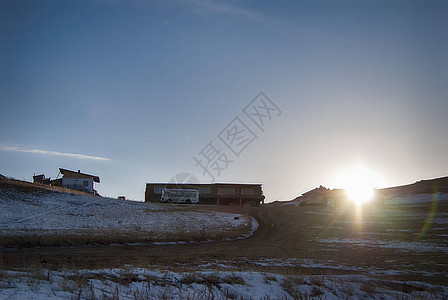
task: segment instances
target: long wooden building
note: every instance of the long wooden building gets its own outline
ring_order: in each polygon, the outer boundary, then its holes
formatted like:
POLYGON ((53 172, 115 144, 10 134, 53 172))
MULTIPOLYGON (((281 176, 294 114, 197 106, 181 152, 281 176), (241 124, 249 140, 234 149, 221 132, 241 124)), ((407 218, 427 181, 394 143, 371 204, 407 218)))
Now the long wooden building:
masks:
POLYGON ((196 189, 199 193, 199 204, 232 205, 247 205, 254 206, 263 204, 265 197, 263 194, 261 184, 245 184, 223 183, 201 184, 192 184, 186 183, 182 184, 176 183, 147 183, 146 186, 145 197, 145 201, 152 202, 160 202, 162 190, 167 189, 196 189))

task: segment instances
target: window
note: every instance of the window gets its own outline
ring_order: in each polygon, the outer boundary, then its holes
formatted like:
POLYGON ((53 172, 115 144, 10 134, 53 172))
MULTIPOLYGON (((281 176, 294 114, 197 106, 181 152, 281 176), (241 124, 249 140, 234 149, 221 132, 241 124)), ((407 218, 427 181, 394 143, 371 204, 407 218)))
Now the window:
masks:
POLYGON ((211 187, 199 187, 199 194, 202 195, 207 195, 211 194, 211 187))
POLYGON ((168 191, 167 194, 171 197, 177 197, 181 196, 181 194, 180 196, 181 192, 175 190, 173 191, 168 191))
POLYGON ((223 188, 218 188, 218 195, 234 195, 235 193, 235 189, 232 187, 221 187, 223 188))
POLYGON ((88 187, 89 186, 89 182, 85 180, 85 182, 84 180, 82 185, 84 186, 82 187, 88 187))
POLYGON ((154 189, 154 194, 161 194, 163 189, 165 188, 162 186, 155 186, 154 189))
POLYGON ((241 194, 244 195, 254 195, 254 189, 252 188, 241 188, 241 194))
POLYGON ((185 191, 184 193, 184 197, 195 197, 196 193, 196 191, 185 191))

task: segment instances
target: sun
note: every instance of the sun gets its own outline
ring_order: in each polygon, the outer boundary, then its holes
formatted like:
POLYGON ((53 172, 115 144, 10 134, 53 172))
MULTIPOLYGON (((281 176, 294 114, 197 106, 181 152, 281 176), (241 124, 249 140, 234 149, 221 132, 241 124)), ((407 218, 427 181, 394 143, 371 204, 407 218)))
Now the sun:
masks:
POLYGON ((360 180, 357 178, 353 178, 353 181, 350 182, 345 189, 348 196, 351 200, 359 204, 366 203, 364 202, 369 202, 372 198, 374 191, 373 187, 360 180))
POLYGON ((364 203, 368 202, 373 198, 375 189, 374 188, 380 180, 378 176, 372 171, 360 164, 348 170, 341 174, 337 180, 337 186, 344 189, 349 199, 356 203, 360 205, 364 203))

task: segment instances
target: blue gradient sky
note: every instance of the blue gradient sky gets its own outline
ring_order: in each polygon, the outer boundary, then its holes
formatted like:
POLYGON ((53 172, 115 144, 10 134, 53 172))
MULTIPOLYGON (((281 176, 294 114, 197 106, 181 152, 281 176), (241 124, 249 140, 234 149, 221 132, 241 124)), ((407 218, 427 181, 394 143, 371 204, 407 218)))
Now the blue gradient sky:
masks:
POLYGON ((258 137, 215 181, 263 183, 267 201, 291 199, 321 184, 332 187, 338 174, 360 162, 383 178, 383 186, 408 183, 421 179, 447 175, 448 171, 448 57, 448 2, 444 1, 186 1, 115 1, 44 1, 0 1, 0 174, 32 181, 33 172, 56 177, 59 167, 83 171, 100 176, 102 183, 96 186, 101 195, 126 197, 142 201, 146 182, 165 182, 179 172, 191 172, 202 182, 210 181, 192 160, 235 116, 242 116, 242 109, 262 90, 282 111, 282 115, 270 121, 264 132, 256 132, 258 137), (64 154, 80 154, 107 159, 71 156, 64 154))

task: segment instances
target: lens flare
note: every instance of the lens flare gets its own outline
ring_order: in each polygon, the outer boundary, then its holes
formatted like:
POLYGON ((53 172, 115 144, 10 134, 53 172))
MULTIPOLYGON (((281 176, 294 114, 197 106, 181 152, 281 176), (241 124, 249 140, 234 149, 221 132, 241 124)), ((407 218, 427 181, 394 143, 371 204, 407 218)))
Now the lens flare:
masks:
POLYGON ((430 211, 423 227, 419 233, 417 237, 418 238, 420 238, 424 236, 429 228, 430 228, 432 222, 437 211, 438 205, 438 189, 436 186, 433 191, 432 201, 430 211))

